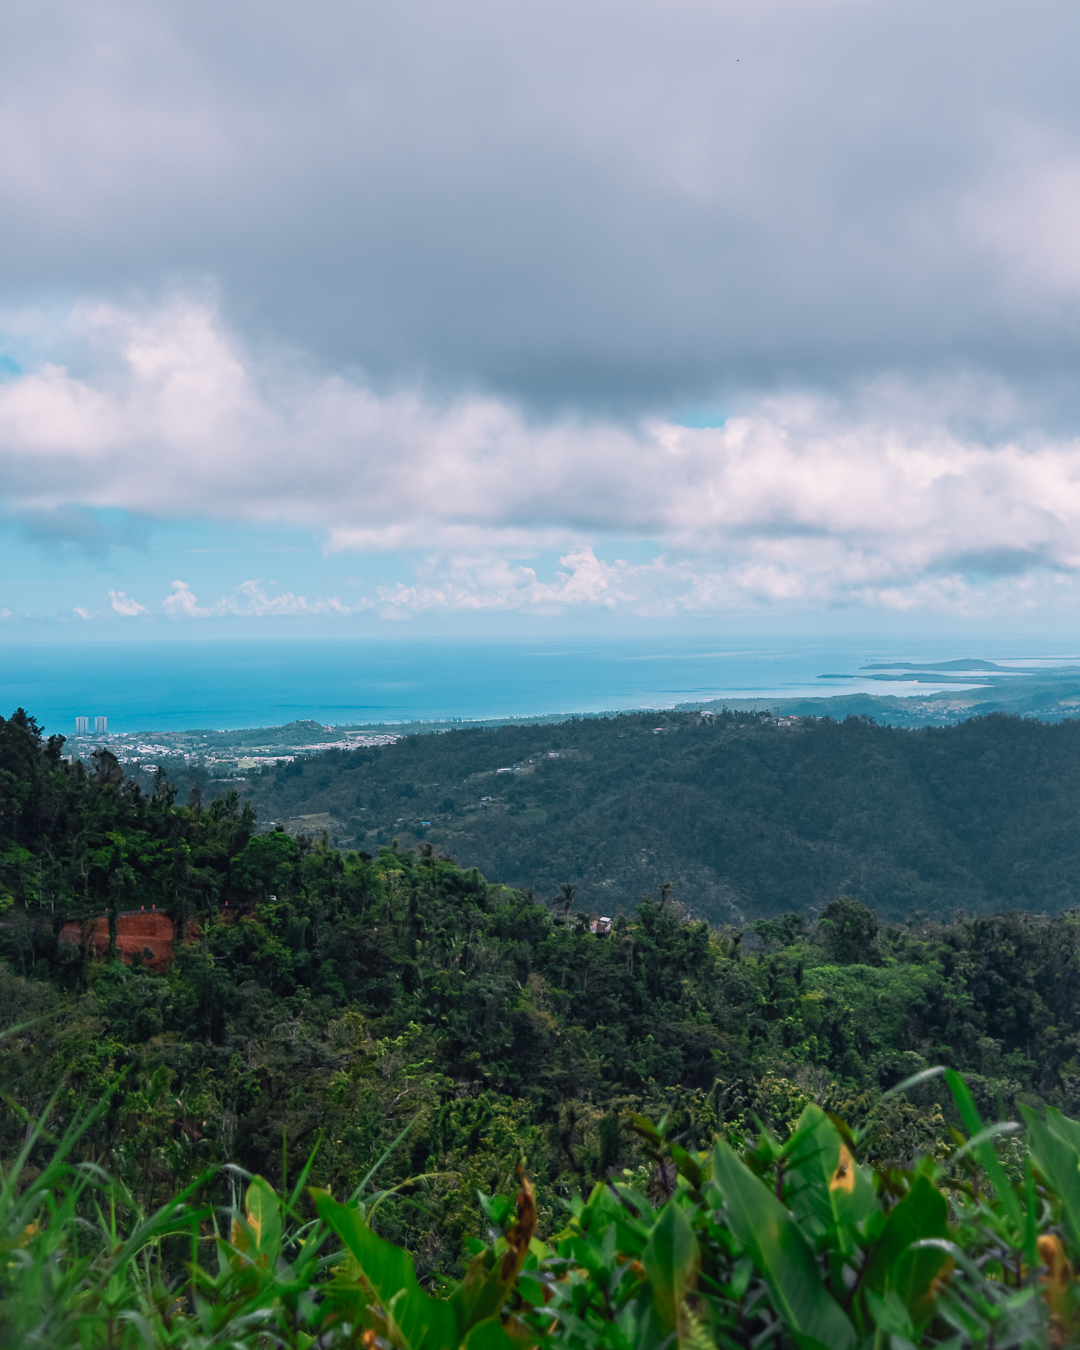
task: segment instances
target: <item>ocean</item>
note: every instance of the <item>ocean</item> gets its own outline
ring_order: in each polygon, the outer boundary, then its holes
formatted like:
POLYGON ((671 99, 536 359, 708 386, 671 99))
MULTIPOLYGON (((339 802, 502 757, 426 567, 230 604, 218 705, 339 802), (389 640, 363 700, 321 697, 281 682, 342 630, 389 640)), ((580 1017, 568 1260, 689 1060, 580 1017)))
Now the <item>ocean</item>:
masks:
POLYGON ((941 661, 969 656, 992 660, 1048 657, 1051 653, 1011 643, 1009 650, 956 650, 941 636, 919 643, 849 637, 707 642, 689 637, 590 639, 381 639, 294 641, 151 641, 116 643, 63 642, 7 643, 0 647, 0 714, 24 706, 48 732, 72 733, 76 716, 107 716, 110 732, 258 727, 311 718, 329 725, 388 723, 444 718, 487 719, 668 707, 697 700, 824 696, 861 691, 892 695, 933 690, 931 683, 883 685, 858 674, 867 661, 941 661))

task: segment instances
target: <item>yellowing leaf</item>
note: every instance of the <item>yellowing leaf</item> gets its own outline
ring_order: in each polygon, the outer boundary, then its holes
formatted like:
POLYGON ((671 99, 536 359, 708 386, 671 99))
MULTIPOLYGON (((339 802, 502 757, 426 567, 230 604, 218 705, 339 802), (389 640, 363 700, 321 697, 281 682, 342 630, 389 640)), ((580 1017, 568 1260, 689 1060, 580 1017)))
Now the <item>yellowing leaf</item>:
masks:
POLYGON ((1067 1258, 1060 1238, 1053 1234, 1043 1234, 1038 1237, 1037 1247, 1040 1258, 1048 1271, 1042 1278, 1045 1299, 1052 1312, 1055 1322, 1059 1325, 1068 1321, 1074 1309, 1070 1294, 1074 1276, 1073 1268, 1067 1258))
POLYGON ((282 1221, 279 1200, 271 1186, 262 1178, 257 1176, 252 1179, 245 1198, 245 1211, 243 1219, 233 1221, 231 1237, 234 1246, 254 1259, 259 1266, 275 1269, 280 1253, 282 1234, 282 1221))
POLYGON ((840 1191, 850 1194, 854 1193, 856 1177, 854 1161, 845 1144, 841 1143, 838 1165, 829 1183, 829 1191, 840 1191))

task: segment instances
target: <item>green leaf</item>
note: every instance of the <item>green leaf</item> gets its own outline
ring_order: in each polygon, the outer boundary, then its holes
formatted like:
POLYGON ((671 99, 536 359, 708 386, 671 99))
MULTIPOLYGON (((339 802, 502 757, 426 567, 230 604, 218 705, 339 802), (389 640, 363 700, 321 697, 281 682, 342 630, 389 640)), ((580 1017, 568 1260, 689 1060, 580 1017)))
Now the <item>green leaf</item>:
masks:
MULTIPOLYGON (((1002 1209, 1011 1221, 1018 1239, 1023 1235, 1024 1223, 1019 1201, 995 1152, 992 1140, 988 1139, 971 1149, 986 1172, 1002 1209)), ((952 1092, 966 1130, 974 1143, 974 1137, 982 1133, 983 1125, 968 1088, 962 1076, 954 1070, 947 1069, 944 1076, 952 1092)))
MULTIPOLYGON (((523 1350, 536 1344, 536 1338, 531 1335, 525 1335, 520 1338, 509 1334, 498 1318, 488 1318, 472 1327, 461 1342, 462 1350, 523 1350)), ((519 1328, 523 1324, 515 1323, 519 1328)))
POLYGON ((892 1290, 883 1297, 867 1289, 866 1300, 877 1327, 884 1331, 891 1337, 902 1337, 913 1342, 917 1334, 907 1310, 899 1296, 892 1290))
POLYGON ((716 1142, 713 1157, 713 1177, 725 1199, 728 1219, 734 1234, 754 1260, 767 1285, 774 1309, 801 1340, 811 1339, 832 1350, 846 1350, 854 1344, 855 1334, 851 1323, 825 1287, 814 1251, 789 1212, 763 1183, 752 1174, 723 1141, 716 1142))
POLYGON ((951 1155, 950 1162, 954 1165, 969 1153, 973 1153, 978 1157, 983 1143, 1020 1132, 1023 1127, 1017 1122, 996 1122, 985 1127, 965 1142, 951 1155))
POLYGON ((252 1179, 245 1198, 245 1224, 250 1236, 250 1245, 248 1253, 256 1263, 275 1271, 281 1250, 282 1222, 279 1199, 271 1186, 259 1175, 252 1179))
POLYGON ((672 1142, 669 1146, 669 1150, 679 1172, 686 1180, 695 1192, 699 1192, 706 1179, 704 1170, 698 1160, 676 1143, 672 1142))
POLYGON ((1068 1118, 1055 1108, 1048 1108, 1046 1122, 1050 1130, 1080 1154, 1080 1122, 1068 1118))
POLYGON ((907 1196, 890 1210, 880 1236, 869 1253, 863 1284, 867 1291, 881 1296, 892 1290, 900 1298, 913 1323, 920 1329, 934 1316, 934 1301, 930 1294, 931 1283, 950 1259, 935 1247, 912 1250, 912 1244, 930 1238, 948 1238, 948 1207, 944 1195, 924 1176, 919 1176, 907 1196))
POLYGON ((1080 1248, 1080 1156, 1060 1127, 1061 1121, 1055 1118, 1060 1114, 1048 1108, 1046 1124, 1028 1107, 1021 1105, 1021 1110, 1028 1128, 1028 1144, 1032 1157, 1049 1184, 1061 1201, 1065 1219, 1075 1244, 1080 1248))
POLYGON ((858 1224, 873 1210, 875 1200, 872 1183, 856 1162, 836 1127, 819 1106, 811 1104, 804 1109, 791 1140, 785 1148, 787 1178, 795 1183, 791 1197, 791 1209, 798 1221, 812 1218, 822 1233, 833 1226, 858 1224))
POLYGON ((419 1287, 412 1258, 408 1253, 372 1233, 356 1208, 333 1201, 328 1192, 311 1189, 319 1216, 342 1240, 359 1265, 360 1280, 383 1312, 390 1340, 398 1350, 442 1350, 459 1343, 461 1331, 449 1302, 430 1297, 419 1287))
POLYGON ((699 1259, 698 1244, 690 1224, 682 1210, 670 1201, 661 1212, 642 1254, 641 1260, 652 1286, 655 1311, 665 1332, 669 1334, 678 1330, 681 1310, 688 1292, 694 1286, 699 1259))

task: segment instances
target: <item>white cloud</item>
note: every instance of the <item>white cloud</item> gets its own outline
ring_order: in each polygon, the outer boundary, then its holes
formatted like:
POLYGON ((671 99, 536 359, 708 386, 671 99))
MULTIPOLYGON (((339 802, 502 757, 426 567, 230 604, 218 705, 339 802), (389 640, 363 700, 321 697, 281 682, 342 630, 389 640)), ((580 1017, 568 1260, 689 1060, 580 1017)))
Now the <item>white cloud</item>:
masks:
POLYGON ((243 582, 237 589, 246 598, 244 602, 230 600, 218 602, 220 608, 214 612, 256 616, 310 614, 347 614, 351 611, 337 597, 319 598, 310 602, 302 595, 298 596, 290 592, 268 595, 257 580, 243 582))
POLYGON ((162 610, 169 617, 174 619, 219 617, 224 616, 259 617, 282 615, 348 614, 351 610, 337 598, 309 600, 290 592, 268 595, 258 580, 246 581, 236 588, 239 595, 224 596, 208 606, 200 606, 188 583, 178 580, 172 583, 171 593, 162 600, 162 610))
POLYGON ((395 611, 418 613, 428 611, 499 611, 528 609, 541 613, 560 613, 575 606, 599 606, 607 608, 641 603, 648 591, 637 579, 648 573, 650 568, 632 567, 619 560, 612 565, 598 559, 590 547, 576 547, 559 561, 568 570, 559 572, 555 583, 538 581, 535 570, 495 555, 475 557, 431 557, 418 567, 419 579, 416 585, 377 588, 381 605, 395 611))
POLYGON ((211 612, 208 608, 200 608, 197 603, 197 599, 186 582, 177 580, 172 583, 172 592, 162 601, 162 608, 169 617, 185 617, 192 618, 209 616, 211 612))
MULTIPOLYGON (((868 383, 847 400, 803 393, 746 403, 721 427, 693 429, 656 419, 637 424, 566 417, 538 422, 497 398, 434 399, 414 390, 382 393, 346 377, 312 379, 248 355, 206 305, 182 299, 156 310, 81 305, 66 326, 96 351, 98 366, 77 373, 51 363, 0 384, 0 472, 9 511, 48 513, 71 506, 119 508, 148 517, 290 522, 322 532, 328 552, 418 550, 423 558, 414 584, 390 586, 358 602, 392 610, 629 607, 651 612, 780 603, 960 606, 1011 603, 1073 604, 1070 581, 1080 568, 1080 439, 1050 431, 1018 433, 1026 418, 1019 394, 1001 381, 965 379, 918 386, 895 378, 868 383), (656 556, 648 565, 605 560, 601 540, 612 535, 654 541, 656 556), (550 549, 560 551, 564 572, 545 580, 531 560, 550 549)), ((340 599, 267 592, 257 580, 204 605, 178 580, 162 606, 171 617, 349 612, 340 599)), ((117 613, 143 612, 118 591, 110 598, 117 613)))
POLYGON ((894 580, 885 567, 870 565, 864 557, 837 554, 812 568, 799 550, 781 546, 760 549, 760 557, 727 560, 710 557, 687 558, 662 554, 646 564, 599 560, 591 548, 580 548, 562 557, 555 582, 541 582, 533 569, 495 556, 485 558, 432 555, 417 566, 417 583, 378 588, 376 605, 382 617, 402 619, 421 613, 510 612, 563 615, 577 608, 617 609, 651 617, 743 611, 764 607, 787 606, 819 610, 845 604, 888 611, 945 611, 968 616, 998 616, 1009 611, 1080 609, 1080 595, 1070 574, 1032 573, 995 578, 973 578, 957 570, 929 577, 908 574, 894 580))
POLYGON ((135 600, 127 596, 124 591, 110 590, 106 597, 110 604, 113 611, 120 615, 130 617, 147 612, 146 608, 135 600))

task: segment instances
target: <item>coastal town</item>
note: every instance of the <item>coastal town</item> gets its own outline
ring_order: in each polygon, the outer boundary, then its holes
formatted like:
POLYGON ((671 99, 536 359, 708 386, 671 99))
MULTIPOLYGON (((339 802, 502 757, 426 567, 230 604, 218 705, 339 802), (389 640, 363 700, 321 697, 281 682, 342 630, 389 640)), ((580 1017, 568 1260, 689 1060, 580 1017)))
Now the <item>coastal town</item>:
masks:
MULTIPOLYGON (((65 758, 88 760, 100 748, 113 754, 129 776, 152 776, 162 772, 172 779, 181 779, 185 770, 202 770, 216 783, 243 779, 245 773, 294 761, 297 756, 336 749, 345 750, 394 744, 400 737, 394 733, 346 730, 307 720, 269 728, 142 732, 109 732, 105 716, 93 720, 105 724, 100 730, 79 729, 65 741, 65 758)), ((77 724, 91 721, 87 718, 78 718, 77 724)))

